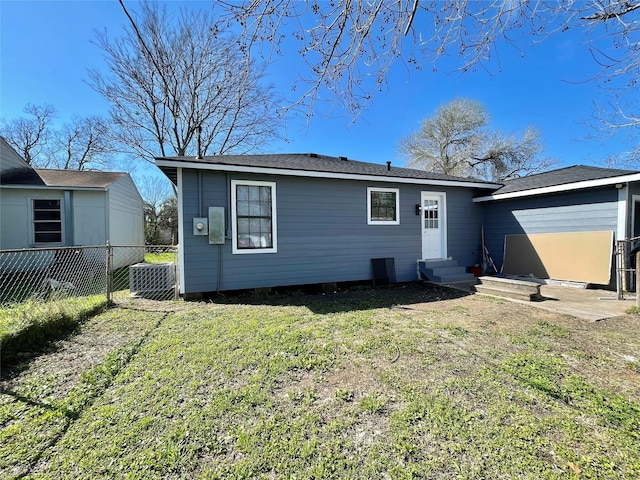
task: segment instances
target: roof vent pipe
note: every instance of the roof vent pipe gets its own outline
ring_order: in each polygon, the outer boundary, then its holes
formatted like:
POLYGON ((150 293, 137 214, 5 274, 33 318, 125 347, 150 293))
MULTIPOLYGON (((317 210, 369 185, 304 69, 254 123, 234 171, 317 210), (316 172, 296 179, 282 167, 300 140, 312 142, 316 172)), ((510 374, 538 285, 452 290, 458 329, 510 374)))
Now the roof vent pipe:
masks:
POLYGON ((386 162, 387 166, 387 171, 390 171, 391 169, 391 161, 388 161, 386 162))
POLYGON ((198 127, 197 146, 197 159, 202 159, 202 152, 201 141, 202 127, 200 124, 198 127))
POLYGON ((349 159, 345 156, 340 156, 339 159, 343 161, 347 161, 349 159))

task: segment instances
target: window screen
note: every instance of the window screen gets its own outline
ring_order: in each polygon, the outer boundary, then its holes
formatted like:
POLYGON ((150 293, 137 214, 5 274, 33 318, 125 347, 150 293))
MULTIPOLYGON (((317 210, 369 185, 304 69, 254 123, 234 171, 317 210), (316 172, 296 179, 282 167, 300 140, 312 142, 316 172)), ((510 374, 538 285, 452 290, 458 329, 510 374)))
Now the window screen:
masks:
POLYGON ((274 198, 275 184, 264 182, 251 182, 243 183, 239 181, 234 181, 235 221, 235 252, 246 251, 275 251, 274 214, 274 198))
POLYGON ((62 243, 62 227, 61 204, 61 200, 52 200, 34 199, 33 204, 34 236, 35 243, 62 243))
POLYGON ((370 187, 368 190, 368 224, 399 224, 399 191, 396 189, 387 189, 370 187))

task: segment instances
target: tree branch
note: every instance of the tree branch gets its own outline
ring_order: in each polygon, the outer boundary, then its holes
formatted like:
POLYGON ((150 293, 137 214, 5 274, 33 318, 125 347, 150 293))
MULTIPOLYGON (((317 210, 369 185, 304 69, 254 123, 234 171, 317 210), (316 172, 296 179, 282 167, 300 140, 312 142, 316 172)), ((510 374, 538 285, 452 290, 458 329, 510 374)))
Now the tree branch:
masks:
POLYGON ((623 9, 616 11, 617 10, 607 11, 605 10, 599 13, 595 13, 589 16, 579 17, 583 20, 594 21, 604 21, 612 19, 616 19, 628 14, 640 8, 640 3, 636 4, 632 4, 629 2, 625 2, 623 9))

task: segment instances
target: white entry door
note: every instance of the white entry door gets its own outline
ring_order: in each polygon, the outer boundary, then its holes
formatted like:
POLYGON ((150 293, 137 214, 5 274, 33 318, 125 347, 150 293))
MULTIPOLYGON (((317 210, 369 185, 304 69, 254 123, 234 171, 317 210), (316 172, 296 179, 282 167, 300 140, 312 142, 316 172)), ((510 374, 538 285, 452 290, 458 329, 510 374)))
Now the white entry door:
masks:
POLYGON ((439 259, 446 258, 446 228, 445 193, 421 192, 422 220, 422 259, 439 259))

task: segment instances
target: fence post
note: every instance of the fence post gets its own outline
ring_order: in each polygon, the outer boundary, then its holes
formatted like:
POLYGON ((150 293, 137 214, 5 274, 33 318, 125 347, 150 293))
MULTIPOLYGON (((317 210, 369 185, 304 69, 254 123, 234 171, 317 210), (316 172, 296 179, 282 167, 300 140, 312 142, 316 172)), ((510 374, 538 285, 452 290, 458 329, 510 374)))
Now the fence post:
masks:
POLYGON ((636 273, 636 307, 640 307, 640 250, 636 252, 635 275, 636 273))
POLYGON ((113 272, 112 271, 112 248, 109 241, 107 241, 106 246, 106 300, 109 305, 112 301, 112 294, 113 280, 112 276, 113 272))
POLYGON ((622 283, 622 266, 621 255, 622 257, 621 248, 621 242, 619 239, 615 244, 615 250, 616 272, 616 284, 617 300, 623 300, 622 283))

